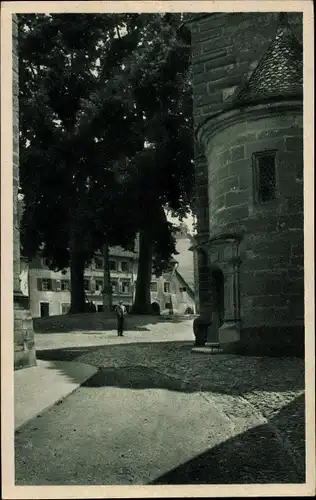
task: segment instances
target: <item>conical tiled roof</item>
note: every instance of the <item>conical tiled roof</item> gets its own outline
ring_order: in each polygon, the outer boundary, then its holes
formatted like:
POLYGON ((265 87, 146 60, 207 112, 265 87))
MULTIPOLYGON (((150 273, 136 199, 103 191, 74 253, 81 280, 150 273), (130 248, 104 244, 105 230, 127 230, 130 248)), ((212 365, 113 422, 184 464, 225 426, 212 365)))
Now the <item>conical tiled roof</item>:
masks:
POLYGON ((237 94, 234 100, 234 105, 243 105, 270 100, 274 100, 277 98, 283 98, 298 96, 302 97, 303 93, 303 54, 302 47, 298 41, 287 23, 285 18, 280 16, 280 20, 276 35, 265 54, 258 64, 248 81, 242 87, 237 94))

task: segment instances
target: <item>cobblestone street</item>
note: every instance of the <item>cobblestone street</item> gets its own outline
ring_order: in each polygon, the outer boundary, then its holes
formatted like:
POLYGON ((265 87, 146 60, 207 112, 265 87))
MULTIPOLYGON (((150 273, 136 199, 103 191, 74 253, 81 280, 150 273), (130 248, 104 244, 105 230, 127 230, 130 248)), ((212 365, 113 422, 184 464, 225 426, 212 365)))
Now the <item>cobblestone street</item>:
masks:
POLYGON ((101 332, 80 332, 36 335, 38 358, 88 364, 97 368, 98 372, 60 404, 50 409, 20 429, 16 437, 16 479, 19 484, 124 484, 229 483, 304 482, 304 362, 297 358, 258 358, 219 354, 209 355, 191 352, 193 342, 192 319, 143 325, 141 330, 126 331, 125 337, 117 338, 115 330, 101 332), (76 463, 72 476, 72 464, 80 449, 80 464, 76 463), (36 441, 43 443, 40 448, 36 448, 36 441), (47 449, 51 458, 47 464, 47 449), (67 470, 67 477, 63 476, 63 470, 67 470), (229 470, 229 477, 224 473, 229 470))

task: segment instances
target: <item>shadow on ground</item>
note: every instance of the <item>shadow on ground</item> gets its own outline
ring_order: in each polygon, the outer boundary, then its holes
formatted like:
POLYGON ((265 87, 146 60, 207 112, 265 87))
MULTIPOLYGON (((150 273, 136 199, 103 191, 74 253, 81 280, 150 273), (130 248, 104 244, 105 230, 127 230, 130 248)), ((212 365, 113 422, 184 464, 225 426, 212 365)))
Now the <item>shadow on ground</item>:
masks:
POLYGON ((188 392, 203 391, 217 392, 234 395, 252 391, 281 392, 304 390, 305 384, 304 361, 294 358, 248 357, 216 353, 208 355, 191 352, 193 341, 169 341, 167 342, 134 342, 96 346, 72 347, 57 349, 37 351, 37 359, 53 361, 70 361, 79 360, 97 367, 98 371, 87 383, 91 387, 112 386, 137 388, 141 389, 150 388, 154 383, 156 388, 168 389, 171 383, 171 390, 176 390, 188 392), (170 371, 182 363, 182 374, 189 374, 178 378, 162 374, 170 371), (288 373, 289 365, 289 360, 293 362, 295 371, 288 373))
MULTIPOLYGON (((94 331, 104 331, 116 329, 116 318, 114 314, 106 316, 104 313, 85 313, 87 314, 64 315, 35 318, 33 320, 33 325, 35 333, 63 333, 77 331, 90 333, 94 331)), ((177 323, 192 319, 196 316, 184 315, 186 316, 174 316, 166 317, 150 315, 128 315, 126 320, 128 330, 135 331, 150 331, 145 325, 170 322, 177 323)))
POLYGON ((304 426, 298 424, 304 421, 304 396, 296 398, 293 402, 282 409, 275 417, 270 419, 267 424, 257 426, 195 457, 151 482, 152 485, 175 484, 239 484, 296 483, 305 483, 305 441, 304 426), (294 453, 292 449, 287 449, 283 442, 278 442, 279 438, 275 430, 283 420, 289 423, 291 432, 297 432, 294 439, 292 435, 292 441, 299 445, 300 449, 294 453), (296 422, 296 429, 291 429, 291 427, 296 422))
MULTIPOLYGON (((256 358, 219 354, 207 356, 191 352, 192 342, 178 341, 169 342, 139 342, 122 344, 68 348, 38 351, 37 358, 51 361, 54 369, 54 361, 75 361, 90 362, 99 368, 97 373, 82 385, 82 389, 87 388, 95 389, 109 387, 136 389, 165 389, 170 391, 193 392, 208 392, 244 397, 251 392, 261 394, 264 400, 266 392, 276 393, 304 390, 304 365, 301 360, 284 358, 256 358), (181 371, 175 376, 171 368, 177 366, 177 362, 187 367, 187 371, 181 371), (290 372, 293 361, 294 370, 290 372)), ((305 401, 303 394, 284 407, 276 406, 276 410, 269 413, 267 423, 251 429, 195 457, 156 479, 149 484, 238 484, 303 483, 305 479, 305 401)), ((71 369, 68 374, 66 365, 66 374, 71 378, 71 369)))

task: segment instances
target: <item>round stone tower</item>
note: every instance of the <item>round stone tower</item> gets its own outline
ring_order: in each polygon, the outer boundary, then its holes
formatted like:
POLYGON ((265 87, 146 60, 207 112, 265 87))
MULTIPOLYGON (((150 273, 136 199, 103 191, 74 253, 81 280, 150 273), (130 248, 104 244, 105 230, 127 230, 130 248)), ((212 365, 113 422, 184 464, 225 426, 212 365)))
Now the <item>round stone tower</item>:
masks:
POLYGON ((219 343, 225 348, 253 354, 287 354, 302 355, 304 351, 303 184, 303 91, 302 16, 296 13, 288 15, 273 13, 225 13, 221 14, 204 14, 190 20, 193 67, 193 81, 196 145, 196 169, 198 220, 197 250, 199 254, 199 294, 201 314, 212 319, 207 340, 219 343))

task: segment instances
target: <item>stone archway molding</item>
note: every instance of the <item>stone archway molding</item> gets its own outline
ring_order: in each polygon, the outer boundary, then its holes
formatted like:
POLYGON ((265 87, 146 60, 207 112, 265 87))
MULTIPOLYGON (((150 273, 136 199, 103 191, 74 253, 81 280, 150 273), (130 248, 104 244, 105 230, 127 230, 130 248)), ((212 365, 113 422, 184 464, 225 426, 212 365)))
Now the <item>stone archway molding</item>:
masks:
POLYGON ((240 326, 241 322, 240 305, 240 293, 239 268, 241 261, 239 254, 239 245, 242 238, 242 234, 222 234, 214 237, 203 243, 203 248, 207 255, 210 269, 215 268, 219 269, 223 273, 224 279, 224 316, 223 323, 218 330, 218 343, 223 350, 235 350, 236 346, 240 340, 240 326))

